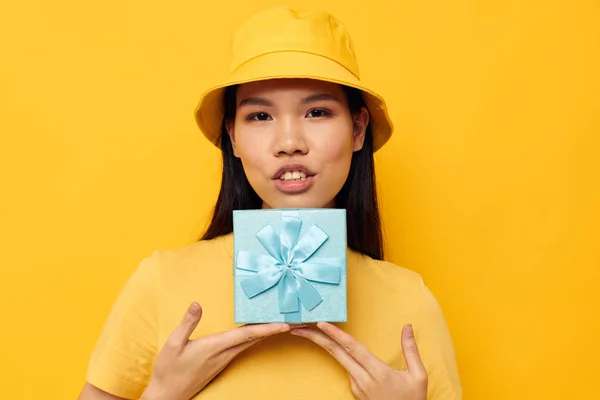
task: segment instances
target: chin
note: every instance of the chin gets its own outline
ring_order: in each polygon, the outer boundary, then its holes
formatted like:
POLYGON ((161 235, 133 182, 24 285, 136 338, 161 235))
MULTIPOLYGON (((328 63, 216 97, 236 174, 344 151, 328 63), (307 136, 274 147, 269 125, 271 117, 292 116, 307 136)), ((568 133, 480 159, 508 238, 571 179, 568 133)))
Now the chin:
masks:
POLYGON ((263 202, 263 208, 329 208, 335 208, 335 200, 310 199, 292 198, 287 199, 279 199, 275 201, 269 202, 263 202))

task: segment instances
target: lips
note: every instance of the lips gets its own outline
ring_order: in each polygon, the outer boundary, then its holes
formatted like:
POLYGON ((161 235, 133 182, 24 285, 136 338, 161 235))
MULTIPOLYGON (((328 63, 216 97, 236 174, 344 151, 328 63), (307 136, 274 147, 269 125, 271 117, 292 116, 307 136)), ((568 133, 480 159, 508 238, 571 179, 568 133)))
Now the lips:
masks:
POLYGON ((292 164, 288 164, 282 167, 274 174, 272 178, 275 183, 275 187, 282 192, 286 194, 300 194, 306 192, 313 186, 315 173, 301 163, 293 163, 292 164))
POLYGON ((307 167, 302 164, 298 163, 293 164, 288 164, 280 168, 272 177, 272 179, 280 180, 284 178, 288 180, 293 179, 305 179, 317 175, 307 167))

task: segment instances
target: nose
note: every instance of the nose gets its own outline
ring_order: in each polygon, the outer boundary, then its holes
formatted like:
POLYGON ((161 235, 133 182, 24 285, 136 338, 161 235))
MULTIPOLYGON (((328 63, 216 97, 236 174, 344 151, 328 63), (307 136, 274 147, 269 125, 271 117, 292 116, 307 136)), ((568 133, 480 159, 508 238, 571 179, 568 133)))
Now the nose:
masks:
POLYGON ((280 119, 278 126, 276 128, 274 148, 274 155, 277 157, 284 155, 305 154, 308 152, 308 148, 303 127, 301 122, 292 117, 280 119))

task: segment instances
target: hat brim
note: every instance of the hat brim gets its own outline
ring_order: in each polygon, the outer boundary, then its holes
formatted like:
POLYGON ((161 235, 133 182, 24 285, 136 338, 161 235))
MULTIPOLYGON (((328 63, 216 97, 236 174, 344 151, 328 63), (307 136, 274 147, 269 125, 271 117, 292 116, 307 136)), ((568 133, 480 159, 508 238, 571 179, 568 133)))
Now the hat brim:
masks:
POLYGON ((362 91, 364 100, 370 114, 370 120, 373 137, 373 150, 377 152, 389 139, 393 130, 393 125, 389 117, 385 101, 381 96, 365 86, 348 70, 338 63, 324 57, 304 52, 289 51, 270 53, 251 59, 232 72, 226 81, 207 90, 201 97, 195 111, 195 119, 200 130, 215 146, 220 147, 220 137, 224 112, 223 97, 226 87, 257 81, 274 79, 297 78, 314 79, 344 85, 358 89, 362 91))

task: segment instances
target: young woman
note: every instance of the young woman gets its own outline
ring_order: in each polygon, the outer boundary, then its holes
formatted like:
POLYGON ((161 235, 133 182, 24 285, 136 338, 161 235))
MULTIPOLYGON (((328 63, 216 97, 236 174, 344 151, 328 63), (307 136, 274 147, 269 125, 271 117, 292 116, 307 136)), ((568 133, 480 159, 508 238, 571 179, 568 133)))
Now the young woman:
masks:
POLYGON ((142 261, 116 301, 90 360, 86 384, 79 399, 166 399, 171 400, 208 399, 349 399, 454 400, 462 397, 451 338, 438 302, 417 274, 383 260, 383 246, 376 192, 373 155, 389 138, 393 130, 382 98, 361 84, 351 41, 343 26, 328 13, 300 14, 288 8, 276 8, 257 14, 240 27, 233 45, 232 66, 228 79, 204 94, 196 110, 196 119, 203 134, 223 151, 222 185, 211 223, 202 240, 180 249, 157 251, 142 261), (348 322, 342 324, 290 325, 281 323, 233 326, 232 213, 234 209, 343 207, 347 212, 348 322))

